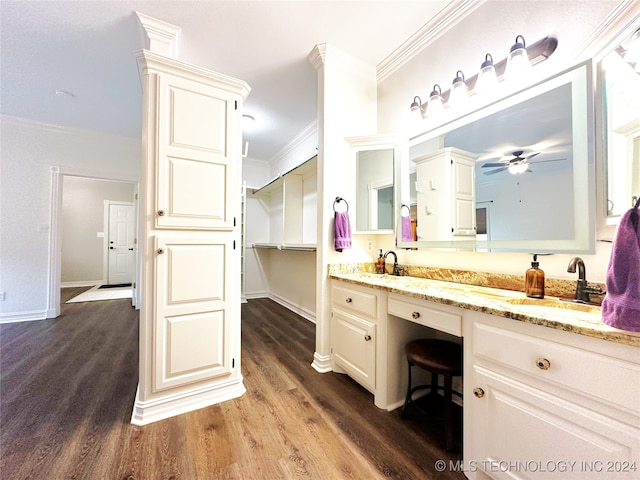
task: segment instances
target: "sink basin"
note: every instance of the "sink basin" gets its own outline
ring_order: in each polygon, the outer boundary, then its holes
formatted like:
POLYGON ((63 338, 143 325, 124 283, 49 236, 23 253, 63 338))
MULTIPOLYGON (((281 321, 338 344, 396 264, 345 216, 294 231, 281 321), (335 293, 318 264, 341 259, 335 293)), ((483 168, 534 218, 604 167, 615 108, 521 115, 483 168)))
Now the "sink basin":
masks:
POLYGON ((505 299, 506 302, 512 305, 524 305, 529 306, 550 307, 585 312, 589 313, 600 314, 601 311, 599 306, 595 305, 579 303, 571 299, 547 298, 543 299, 525 298, 519 298, 505 299))

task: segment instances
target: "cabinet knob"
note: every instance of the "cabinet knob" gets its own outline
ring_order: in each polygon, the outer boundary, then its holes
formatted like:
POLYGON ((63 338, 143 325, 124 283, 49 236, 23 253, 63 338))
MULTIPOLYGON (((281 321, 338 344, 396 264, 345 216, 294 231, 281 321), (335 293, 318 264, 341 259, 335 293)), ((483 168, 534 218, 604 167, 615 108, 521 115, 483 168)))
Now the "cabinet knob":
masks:
POLYGON ((345 303, 352 303, 352 299, 351 297, 347 297, 345 301, 347 302, 345 303))
POLYGON ((539 369, 544 370, 548 370, 550 367, 550 361, 544 358, 538 358, 536 361, 536 365, 539 369))
POLYGON ((412 311, 412 315, 411 313, 413 319, 418 319, 420 317, 420 313, 416 311, 414 311, 413 313, 412 311))
POLYGON ((483 398, 483 397, 485 393, 483 389, 479 387, 477 387, 473 389, 473 393, 476 398, 483 398))
POLYGON ((370 336, 372 335, 368 335, 368 334, 364 336, 365 341, 370 341, 372 337, 370 336))
POLYGON ((164 249, 162 248, 158 248, 156 251, 157 254, 162 254, 164 253, 164 249))
POLYGON ((159 216, 163 216, 165 215, 165 211, 161 209, 162 210, 158 210, 157 215, 159 216))

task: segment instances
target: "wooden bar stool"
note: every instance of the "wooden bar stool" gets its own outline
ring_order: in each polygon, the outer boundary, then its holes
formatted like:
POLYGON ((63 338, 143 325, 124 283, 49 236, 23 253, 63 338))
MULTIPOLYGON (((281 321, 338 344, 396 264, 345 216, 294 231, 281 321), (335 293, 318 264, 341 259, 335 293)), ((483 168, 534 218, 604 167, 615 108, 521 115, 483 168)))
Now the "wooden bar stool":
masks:
POLYGON ((442 416, 445 432, 445 445, 448 452, 454 451, 454 432, 452 414, 452 395, 455 394, 461 398, 462 394, 453 391, 452 386, 453 377, 462 375, 463 354, 461 345, 450 341, 435 339, 417 339, 406 344, 405 349, 408 365, 408 386, 405 401, 401 415, 404 419, 409 404, 414 403, 412 396, 416 391, 424 389, 431 389, 430 395, 437 395, 438 390, 442 390, 444 395, 442 416), (431 373, 431 384, 425 385, 412 386, 411 376, 412 366, 418 367, 431 373), (438 387, 438 376, 443 375, 444 387, 438 387))

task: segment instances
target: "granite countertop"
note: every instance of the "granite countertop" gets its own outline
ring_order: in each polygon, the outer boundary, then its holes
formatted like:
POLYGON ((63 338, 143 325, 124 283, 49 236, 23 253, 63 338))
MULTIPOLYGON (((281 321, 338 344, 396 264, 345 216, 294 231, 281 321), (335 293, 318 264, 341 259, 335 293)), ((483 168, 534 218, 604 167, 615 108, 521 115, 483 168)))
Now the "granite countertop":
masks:
POLYGON ((328 277, 351 283, 362 285, 433 302, 485 313, 570 332, 634 346, 640 346, 640 332, 629 332, 610 327, 601 321, 601 306, 583 305, 563 301, 555 297, 546 297, 542 299, 527 298, 523 292, 407 276, 380 275, 366 272, 339 273, 333 272, 328 277))

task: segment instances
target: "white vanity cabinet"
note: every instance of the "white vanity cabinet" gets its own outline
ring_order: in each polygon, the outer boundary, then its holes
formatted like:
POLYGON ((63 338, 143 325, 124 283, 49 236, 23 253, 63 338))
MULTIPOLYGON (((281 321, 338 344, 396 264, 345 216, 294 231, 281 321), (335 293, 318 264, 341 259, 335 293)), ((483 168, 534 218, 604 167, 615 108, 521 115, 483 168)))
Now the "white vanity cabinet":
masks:
POLYGON ((334 281, 332 285, 331 336, 332 370, 347 373, 367 389, 373 393, 376 387, 376 348, 377 334, 376 327, 379 322, 380 306, 380 300, 379 296, 384 294, 373 289, 334 281))
POLYGON ((465 326, 465 361, 464 458, 468 477, 474 479, 566 479, 605 478, 630 479, 640 477, 640 351, 633 347, 470 311, 465 326))
POLYGON ((465 240, 476 236, 475 205, 475 166, 476 156, 468 152, 455 148, 443 148, 436 152, 421 156, 412 160, 416 165, 417 221, 417 232, 418 240, 438 241, 447 240, 465 240))

